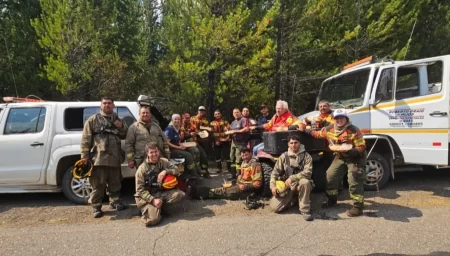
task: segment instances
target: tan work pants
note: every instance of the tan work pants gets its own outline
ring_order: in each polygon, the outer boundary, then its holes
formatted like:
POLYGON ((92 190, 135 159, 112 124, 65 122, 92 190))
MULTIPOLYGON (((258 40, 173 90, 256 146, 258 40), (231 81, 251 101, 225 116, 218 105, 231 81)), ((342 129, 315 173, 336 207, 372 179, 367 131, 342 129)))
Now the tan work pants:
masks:
POLYGON ((92 191, 90 194, 89 203, 94 207, 98 207, 102 205, 102 200, 105 193, 106 185, 108 188, 108 193, 110 201, 114 201, 119 200, 120 193, 121 189, 121 167, 99 166, 94 166, 92 172, 91 176, 89 178, 89 182, 92 187, 92 191))
POLYGON ((298 199, 293 196, 298 195, 299 210, 302 212, 309 213, 310 211, 310 194, 312 189, 312 185, 310 180, 306 179, 301 179, 298 183, 296 182, 291 184, 291 188, 287 194, 283 197, 273 197, 270 201, 270 207, 272 211, 278 213, 283 211, 296 203, 293 201, 298 199))
MULTIPOLYGON (((142 220, 146 226, 152 226, 158 224, 161 220, 161 209, 157 208, 151 204, 140 198, 136 198, 137 207, 141 209, 142 215, 142 220)), ((174 189, 158 191, 154 196, 159 199, 163 200, 163 207, 167 208, 166 207, 172 204, 176 203, 180 201, 185 197, 185 193, 177 188, 174 189)))

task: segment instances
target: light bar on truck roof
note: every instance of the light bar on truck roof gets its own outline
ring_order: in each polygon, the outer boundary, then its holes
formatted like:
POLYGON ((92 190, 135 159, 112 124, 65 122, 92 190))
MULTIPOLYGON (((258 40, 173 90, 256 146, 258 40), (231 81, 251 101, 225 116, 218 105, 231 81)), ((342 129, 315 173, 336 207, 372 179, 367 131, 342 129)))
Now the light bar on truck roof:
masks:
POLYGON ((375 61, 375 57, 374 56, 370 56, 363 59, 357 61, 353 63, 349 64, 345 66, 344 65, 344 70, 355 67, 360 66, 366 65, 371 63, 375 61))
POLYGON ((43 100, 39 99, 22 98, 14 97, 3 97, 3 101, 8 103, 12 103, 15 102, 13 103, 28 102, 43 102, 43 100))

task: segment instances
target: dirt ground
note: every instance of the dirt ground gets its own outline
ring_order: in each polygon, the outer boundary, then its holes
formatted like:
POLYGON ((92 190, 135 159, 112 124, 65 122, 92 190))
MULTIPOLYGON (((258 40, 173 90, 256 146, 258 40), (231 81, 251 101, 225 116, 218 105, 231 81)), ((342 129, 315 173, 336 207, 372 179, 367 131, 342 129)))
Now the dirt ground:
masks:
MULTIPOLYGON (((65 223, 99 223, 111 221, 126 221, 139 222, 140 218, 133 198, 134 190, 134 180, 124 180, 122 193, 124 201, 130 205, 129 209, 121 212, 110 210, 106 201, 104 205, 105 217, 98 219, 91 218, 91 206, 74 205, 64 197, 62 193, 48 194, 0 194, 0 227, 20 227, 46 225, 65 223)), ((410 209, 413 216, 416 208, 450 206, 450 170, 433 170, 433 171, 397 174, 395 180, 391 180, 386 188, 379 192, 366 192, 366 207, 365 214, 369 216, 376 216, 379 206, 392 211, 402 208, 410 209)), ((217 216, 240 216, 275 215, 268 209, 268 201, 262 201, 266 206, 255 210, 246 210, 242 201, 216 200, 186 200, 175 208, 168 218, 191 219, 192 220, 217 216)), ((320 209, 320 204, 324 199, 323 193, 316 192, 311 195, 312 206, 315 218, 330 218, 326 213, 325 209, 320 209)), ((220 186, 229 173, 221 174, 214 174, 212 179, 205 180, 204 185, 211 187, 220 186)), ((339 197, 340 201, 338 207, 343 211, 349 207, 351 202, 345 188, 339 197)), ((294 212, 299 210, 291 209, 290 211, 294 212)))

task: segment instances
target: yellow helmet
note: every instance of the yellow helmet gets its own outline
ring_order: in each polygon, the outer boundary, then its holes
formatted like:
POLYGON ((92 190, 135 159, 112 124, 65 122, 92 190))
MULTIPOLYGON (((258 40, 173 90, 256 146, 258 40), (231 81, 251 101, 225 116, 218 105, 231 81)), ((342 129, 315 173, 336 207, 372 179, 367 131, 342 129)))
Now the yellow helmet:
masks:
POLYGON ((280 197, 284 197, 287 193, 287 190, 286 185, 284 181, 279 180, 275 182, 277 183, 276 184, 277 192, 280 197))
POLYGON ((91 161, 89 161, 85 164, 82 160, 78 160, 75 164, 72 171, 73 177, 74 177, 78 179, 83 179, 91 176, 92 168, 93 170, 93 165, 91 161))

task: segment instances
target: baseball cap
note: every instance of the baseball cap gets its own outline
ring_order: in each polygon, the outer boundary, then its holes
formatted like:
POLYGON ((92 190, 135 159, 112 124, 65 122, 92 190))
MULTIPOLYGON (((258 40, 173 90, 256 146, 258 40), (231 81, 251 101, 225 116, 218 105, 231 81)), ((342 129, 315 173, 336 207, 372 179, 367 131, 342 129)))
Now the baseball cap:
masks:
POLYGON ((338 109, 334 111, 333 116, 334 118, 339 117, 347 117, 347 114, 345 109, 338 109))
POLYGON ((203 106, 201 106, 197 109, 200 111, 201 110, 205 110, 207 109, 203 106))

